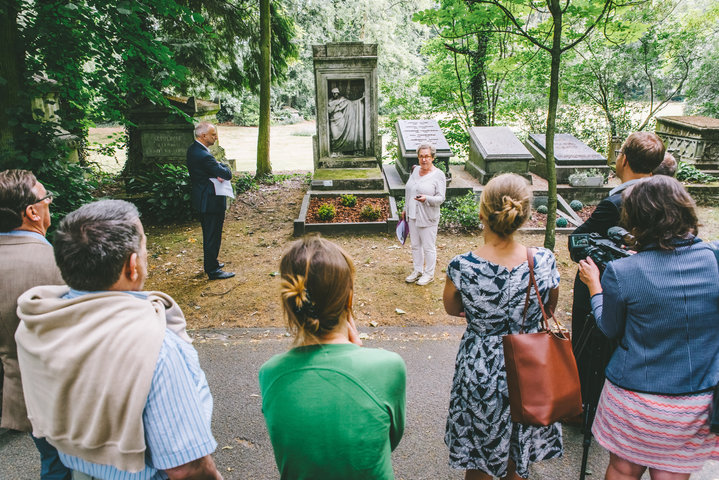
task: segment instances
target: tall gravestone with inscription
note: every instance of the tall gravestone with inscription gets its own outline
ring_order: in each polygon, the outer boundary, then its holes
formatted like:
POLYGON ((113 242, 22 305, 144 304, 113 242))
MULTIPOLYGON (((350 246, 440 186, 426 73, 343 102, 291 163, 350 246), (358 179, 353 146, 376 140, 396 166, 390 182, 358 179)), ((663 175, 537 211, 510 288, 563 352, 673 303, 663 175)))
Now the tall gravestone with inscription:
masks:
MULTIPOLYGON (((194 124, 203 121, 215 122, 220 106, 216 103, 191 97, 167 97, 172 105, 193 119, 193 123, 188 122, 186 118, 171 109, 166 107, 147 104, 139 106, 132 111, 131 117, 136 126, 130 130, 130 147, 125 172, 132 173, 142 172, 157 165, 166 164, 185 165, 186 151, 194 140, 194 124)), ((209 149, 218 160, 227 163, 224 150, 218 142, 209 149)))
POLYGON ((381 161, 381 143, 378 131, 377 100, 378 91, 377 72, 377 45, 354 42, 349 43, 333 43, 312 46, 315 82, 317 121, 317 133, 313 138, 314 161, 315 169, 330 167, 345 168, 378 166, 381 161))
MULTIPOLYGON (((600 154, 570 134, 556 134, 554 146, 555 167, 557 182, 561 184, 568 183, 571 174, 595 170, 601 173, 606 177, 610 171, 605 158, 600 154)), ((546 143, 545 134, 530 134, 525 145, 533 156, 533 160, 529 164, 529 170, 543 178, 547 178, 546 143)))
POLYGON ((533 156, 509 128, 501 126, 494 126, 490 127, 473 127, 469 128, 470 140, 470 149, 469 158, 465 165, 465 170, 484 184, 494 176, 501 173, 515 173, 523 176, 531 182, 531 176, 529 172, 529 164, 533 156))
POLYGON ((398 120, 396 124, 398 147, 398 157, 396 165, 399 174, 403 182, 407 181, 410 175, 412 167, 418 164, 417 149, 420 145, 427 143, 433 145, 436 149, 436 154, 435 163, 439 162, 444 165, 445 174, 449 177, 449 159, 453 154, 447 141, 436 120, 423 119, 421 120, 398 120))

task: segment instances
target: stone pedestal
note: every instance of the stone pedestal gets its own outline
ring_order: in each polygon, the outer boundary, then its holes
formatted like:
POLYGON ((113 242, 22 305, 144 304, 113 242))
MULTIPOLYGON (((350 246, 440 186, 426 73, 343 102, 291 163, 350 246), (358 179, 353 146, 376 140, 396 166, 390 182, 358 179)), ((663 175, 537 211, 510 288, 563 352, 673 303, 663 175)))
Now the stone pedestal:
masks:
POLYGON ((317 120, 317 134, 313 139, 315 168, 369 168, 381 165, 381 142, 378 132, 377 101, 378 90, 377 73, 377 44, 355 43, 334 43, 313 46, 317 120))
POLYGON ((406 183, 411 173, 412 166, 418 165, 417 148, 424 143, 432 144, 436 148, 435 163, 440 162, 444 164, 446 175, 450 181, 449 159, 453 154, 436 120, 398 120, 396 124, 398 147, 398 156, 396 167, 402 181, 406 183))
MULTIPOLYGON (((558 184, 567 184, 570 175, 591 170, 596 170, 606 177, 610 170, 604 157, 570 134, 556 134, 554 146, 555 168, 558 184)), ((530 134, 525 145, 534 158, 529 164, 530 171, 542 177, 547 179, 546 144, 545 134, 530 134)))
MULTIPOLYGON (((132 113, 133 122, 137 125, 137 138, 131 140, 133 146, 128 161, 129 171, 134 172, 156 165, 167 164, 185 165, 187 148, 194 142, 194 125, 181 115, 165 107, 147 104, 134 109, 132 113)), ((194 123, 198 123, 202 121, 216 122, 215 114, 219 111, 219 104, 190 97, 167 97, 171 104, 192 118, 194 123)), ((209 149, 219 162, 226 162, 224 149, 219 145, 220 139, 209 149)))
POLYGON ((529 163, 534 157, 508 127, 473 127, 469 129, 470 141, 470 149, 469 158, 465 165, 466 170, 483 184, 490 180, 493 176, 503 173, 516 173, 528 179, 531 184, 532 178, 529 172, 529 163))
POLYGON ((719 119, 700 116, 661 116, 657 118, 656 132, 664 141, 667 149, 673 153, 677 161, 681 161, 693 164, 701 170, 719 170, 719 119))

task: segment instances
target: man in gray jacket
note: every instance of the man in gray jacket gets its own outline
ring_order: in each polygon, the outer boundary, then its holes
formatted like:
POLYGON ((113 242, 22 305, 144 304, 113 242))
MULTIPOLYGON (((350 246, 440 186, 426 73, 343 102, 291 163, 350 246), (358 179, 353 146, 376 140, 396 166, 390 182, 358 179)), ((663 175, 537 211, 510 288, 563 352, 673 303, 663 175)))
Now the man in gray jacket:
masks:
MULTIPOLYGON (((0 427, 25 432, 31 432, 31 426, 27 416, 17 357, 17 351, 14 335, 19 322, 16 311, 18 297, 29 288, 39 285, 60 285, 64 283, 55 262, 52 247, 45 237, 51 221, 49 209, 54 195, 47 191, 31 172, 24 170, 7 170, 0 172, 0 278, 5 279, 0 290, 0 359, 2 363, 3 379, 0 389, 2 396, 2 413, 0 427)), ((41 457, 41 479, 46 480, 69 480, 71 473, 59 460, 57 450, 44 439, 33 437, 41 457)))

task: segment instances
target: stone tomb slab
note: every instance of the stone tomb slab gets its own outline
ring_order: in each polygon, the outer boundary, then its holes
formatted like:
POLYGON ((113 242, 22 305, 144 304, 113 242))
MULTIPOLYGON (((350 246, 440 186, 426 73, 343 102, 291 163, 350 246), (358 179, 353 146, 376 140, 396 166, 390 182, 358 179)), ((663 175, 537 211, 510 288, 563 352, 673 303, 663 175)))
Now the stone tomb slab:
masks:
MULTIPOLYGON (((605 158, 600 154, 570 134, 556 134, 555 139, 555 169, 557 177, 557 183, 563 184, 567 183, 570 175, 593 169, 597 170, 606 176, 610 171, 605 158)), ((546 179, 547 175, 546 146, 545 134, 530 134, 525 145, 535 159, 529 162, 529 170, 546 179)))
POLYGON ((529 163, 534 157, 509 128, 501 126, 491 127, 473 127, 469 129, 470 139, 470 151, 469 158, 464 168, 483 184, 496 175, 502 173, 515 173, 523 176, 532 182, 529 172, 529 163))
POLYGON ((435 161, 442 161, 445 165, 445 171, 449 173, 449 159, 453 154, 447 141, 437 121, 429 119, 416 120, 397 120, 396 127, 398 142, 398 153, 397 170, 403 182, 407 181, 411 172, 412 165, 418 165, 417 154, 417 148, 424 143, 429 143, 435 146, 436 150, 436 156, 435 161))
POLYGON ((668 150, 673 152, 677 160, 694 164, 696 168, 704 170, 719 170, 719 119, 700 116, 659 116, 657 119, 656 132, 664 141, 668 150))

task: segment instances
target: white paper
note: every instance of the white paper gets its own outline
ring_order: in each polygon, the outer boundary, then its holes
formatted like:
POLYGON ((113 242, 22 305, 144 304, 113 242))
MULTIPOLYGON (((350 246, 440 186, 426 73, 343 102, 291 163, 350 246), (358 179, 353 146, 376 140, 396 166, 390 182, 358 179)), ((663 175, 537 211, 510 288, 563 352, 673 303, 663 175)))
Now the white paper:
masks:
POLYGON ((225 180, 221 182, 215 178, 208 179, 213 183, 216 195, 221 196, 227 196, 225 197, 235 198, 232 187, 231 181, 225 180))

